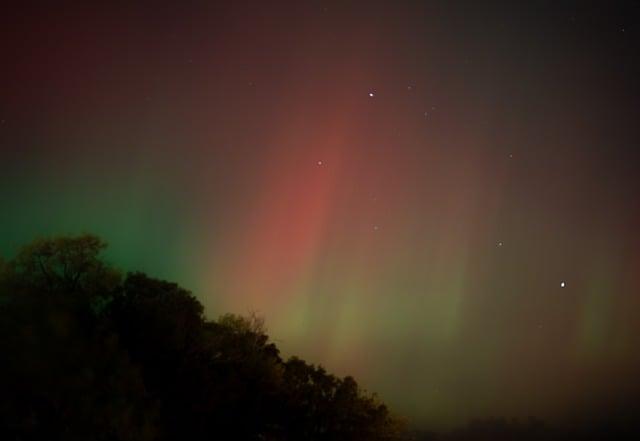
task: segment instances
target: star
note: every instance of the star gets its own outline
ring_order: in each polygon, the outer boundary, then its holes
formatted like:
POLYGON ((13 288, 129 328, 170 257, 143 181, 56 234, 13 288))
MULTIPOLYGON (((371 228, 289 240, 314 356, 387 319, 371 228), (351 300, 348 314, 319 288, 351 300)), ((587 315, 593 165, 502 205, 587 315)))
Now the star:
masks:
POLYGON ((374 225, 373 227, 374 231, 378 231, 379 230, 379 226, 378 225, 374 225))
POLYGON ((372 91, 368 93, 368 96, 372 98, 375 96, 375 93, 372 91))
POLYGON ((502 247, 503 246, 503 242, 501 241, 497 243, 498 247, 502 247))
POLYGON ((318 166, 322 166, 323 165, 323 161, 322 160, 318 160, 317 163, 318 166))
POLYGON ((560 284, 560 286, 561 288, 565 288, 566 285, 564 281, 563 280, 560 284))

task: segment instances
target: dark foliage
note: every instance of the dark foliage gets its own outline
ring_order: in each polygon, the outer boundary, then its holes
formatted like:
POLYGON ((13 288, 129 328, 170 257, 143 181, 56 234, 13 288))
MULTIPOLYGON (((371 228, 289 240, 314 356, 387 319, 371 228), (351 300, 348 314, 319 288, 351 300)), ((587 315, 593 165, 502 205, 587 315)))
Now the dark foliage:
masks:
POLYGON ((258 318, 226 315, 214 321, 205 319, 202 306, 192 294, 173 283, 155 280, 137 272, 123 276, 99 258, 106 244, 92 235, 39 240, 25 247, 12 261, 0 263, 0 440, 182 440, 292 440, 358 441, 401 440, 403 428, 380 401, 362 391, 352 377, 338 378, 297 358, 284 361, 258 318))

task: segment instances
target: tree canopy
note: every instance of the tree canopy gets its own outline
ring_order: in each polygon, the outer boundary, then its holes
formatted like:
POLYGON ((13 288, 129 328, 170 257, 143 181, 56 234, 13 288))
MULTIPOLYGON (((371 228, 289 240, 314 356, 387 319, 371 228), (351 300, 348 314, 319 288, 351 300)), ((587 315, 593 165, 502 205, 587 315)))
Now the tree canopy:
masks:
POLYGON ((25 246, 11 261, 0 261, 0 413, 0 438, 8 440, 186 440, 272 440, 377 441, 402 439, 403 426, 377 397, 363 391, 352 377, 339 378, 296 357, 284 360, 275 344, 271 342, 260 317, 226 314, 214 321, 205 316, 203 307, 193 294, 177 285, 136 272, 123 275, 101 258, 107 243, 92 235, 39 239, 25 246))

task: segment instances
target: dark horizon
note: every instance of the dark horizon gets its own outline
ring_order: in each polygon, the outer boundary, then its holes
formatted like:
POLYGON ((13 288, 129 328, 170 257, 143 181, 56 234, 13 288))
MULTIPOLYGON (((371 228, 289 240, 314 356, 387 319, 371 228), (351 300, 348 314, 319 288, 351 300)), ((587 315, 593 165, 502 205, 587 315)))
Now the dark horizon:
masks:
POLYGON ((157 279, 141 272, 116 268, 104 260, 105 241, 92 234, 37 238, 8 260, 0 259, 0 353, 5 357, 0 365, 0 410, 0 438, 22 440, 74 440, 137 441, 225 439, 296 441, 514 441, 556 441, 635 440, 640 432, 637 401, 630 401, 620 408, 602 408, 587 418, 552 425, 537 418, 479 418, 446 430, 421 427, 394 412, 374 393, 366 390, 351 376, 336 376, 321 366, 294 356, 284 356, 267 332, 262 316, 223 314, 214 319, 206 316, 203 306, 192 293, 171 282, 157 279))
POLYGON ((110 244, 105 258, 119 268, 138 270, 192 290, 209 316, 258 311, 283 355, 297 355, 340 376, 350 375, 417 427, 447 429, 488 417, 538 418, 552 425, 630 419, 640 411, 640 276, 640 173, 640 63, 640 8, 637 2, 310 1, 306 2, 196 2, 108 5, 7 6, 0 17, 0 50, 4 61, 0 77, 0 256, 8 260, 35 237, 93 232, 110 244))

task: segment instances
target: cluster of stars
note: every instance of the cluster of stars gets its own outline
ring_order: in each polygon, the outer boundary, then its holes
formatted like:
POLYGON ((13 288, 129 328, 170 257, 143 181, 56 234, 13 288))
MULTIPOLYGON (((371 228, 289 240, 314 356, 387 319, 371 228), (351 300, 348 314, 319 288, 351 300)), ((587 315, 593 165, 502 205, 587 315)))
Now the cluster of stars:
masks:
MULTIPOLYGON (((375 98, 376 94, 375 90, 370 90, 367 94, 369 98, 375 98)), ((497 241, 497 248, 502 248, 504 245, 504 241, 497 241)), ((373 231, 380 231, 380 226, 378 225, 373 225, 373 231)), ((561 280, 560 285, 561 289, 566 287, 566 282, 561 280)), ((321 160, 317 160, 317 166, 324 166, 324 162, 321 160)), ((414 88, 412 84, 407 85, 407 90, 410 91, 414 88)), ((509 159, 513 159, 513 152, 508 154, 509 159)), ((430 112, 426 111, 424 113, 424 117, 428 117, 430 112)), ((431 109, 432 111, 436 109, 436 107, 432 105, 431 109)), ((376 200, 375 195, 371 200, 376 200)), ((251 82, 250 85, 254 85, 251 82)), ((538 327, 542 327, 541 325, 538 327)))

